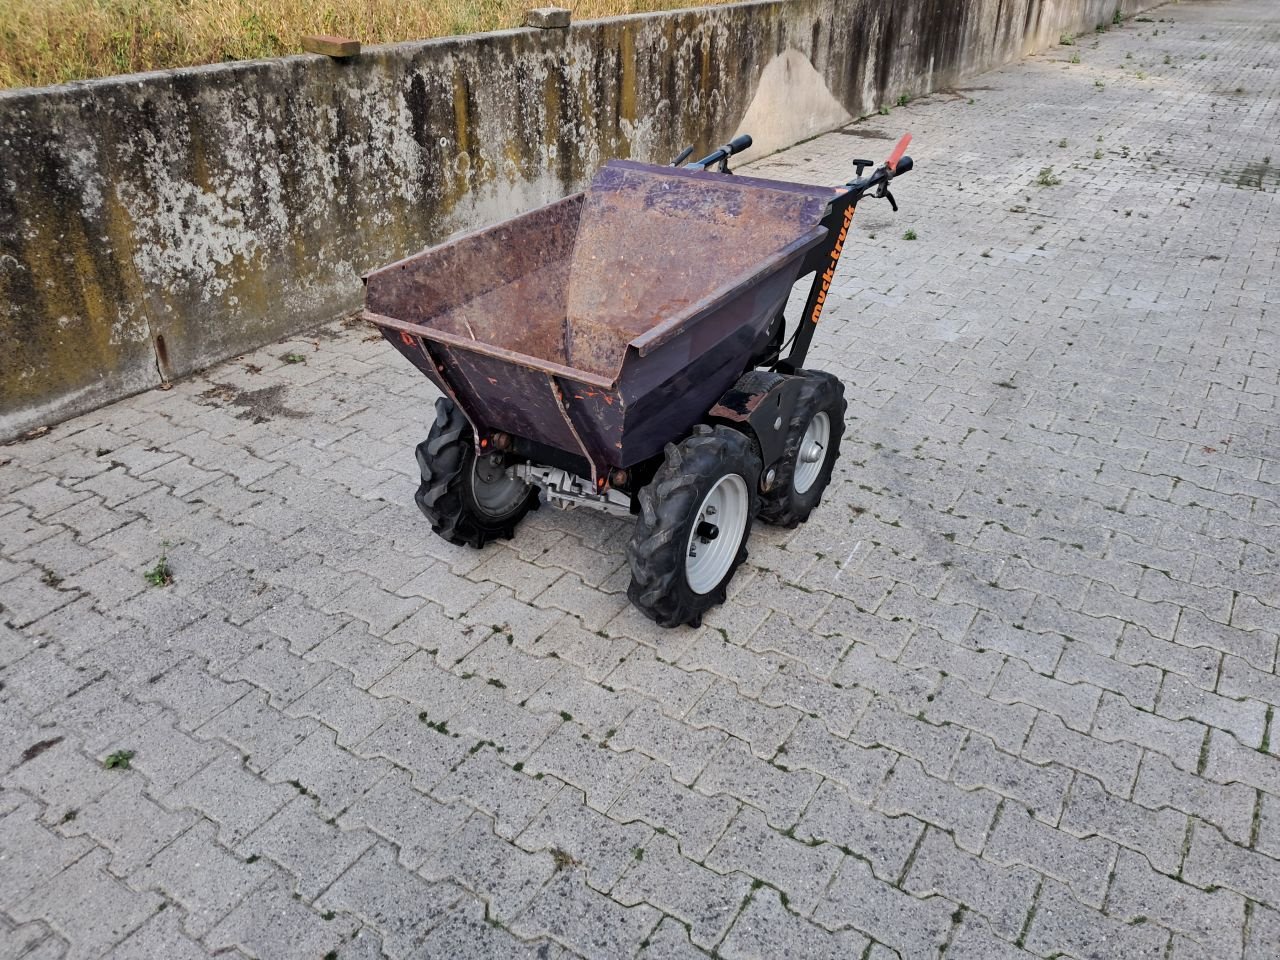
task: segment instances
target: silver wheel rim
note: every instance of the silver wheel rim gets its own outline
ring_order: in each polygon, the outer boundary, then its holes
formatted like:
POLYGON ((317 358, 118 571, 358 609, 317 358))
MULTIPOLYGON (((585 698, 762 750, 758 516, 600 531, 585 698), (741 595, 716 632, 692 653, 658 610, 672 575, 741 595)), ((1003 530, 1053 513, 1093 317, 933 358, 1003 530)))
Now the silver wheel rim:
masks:
POLYGON ((698 594, 706 594, 715 588, 723 579, 732 566, 742 542, 748 517, 749 495, 746 481, 738 474, 729 474, 720 478, 707 494, 699 507, 686 546, 686 579, 691 590, 698 594))
POLYGON ((797 460, 793 476, 793 485, 796 492, 802 494, 811 488, 820 474, 825 459, 830 438, 830 421, 826 412, 818 412, 808 423, 797 454, 797 460))
POLYGON ((472 498, 480 512, 492 518, 501 519, 518 509, 528 491, 528 484, 507 474, 504 468, 491 463, 488 457, 475 457, 472 468, 472 498))

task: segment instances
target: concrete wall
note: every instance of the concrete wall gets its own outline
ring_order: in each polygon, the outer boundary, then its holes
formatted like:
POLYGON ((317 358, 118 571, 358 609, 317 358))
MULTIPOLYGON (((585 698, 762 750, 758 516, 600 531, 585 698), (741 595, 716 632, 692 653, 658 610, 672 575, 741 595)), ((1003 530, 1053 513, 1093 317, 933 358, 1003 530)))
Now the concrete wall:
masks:
POLYGON ((831 129, 900 96, 935 90, 1110 19, 1152 4, 1147 0, 780 0, 582 23, 559 31, 522 30, 371 48, 350 61, 304 56, 157 73, 0 94, 0 439, 75 414, 343 314, 360 303, 360 274, 466 228, 495 221, 579 189, 603 160, 618 156, 667 162, 687 143, 709 148, 746 129, 765 151, 831 129))

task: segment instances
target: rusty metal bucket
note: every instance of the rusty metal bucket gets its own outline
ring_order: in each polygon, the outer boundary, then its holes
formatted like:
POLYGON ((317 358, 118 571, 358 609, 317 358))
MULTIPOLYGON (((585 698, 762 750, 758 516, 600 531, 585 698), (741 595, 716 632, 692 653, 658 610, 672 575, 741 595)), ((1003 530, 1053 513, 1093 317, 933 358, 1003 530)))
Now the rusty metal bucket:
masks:
POLYGON ((828 232, 819 224, 835 191, 826 188, 615 161, 602 168, 586 192, 450 241, 368 275, 364 316, 460 406, 481 439, 498 431, 586 459, 593 479, 610 468, 631 466, 656 454, 665 443, 687 432, 743 372, 769 325, 781 310, 806 255, 828 232))

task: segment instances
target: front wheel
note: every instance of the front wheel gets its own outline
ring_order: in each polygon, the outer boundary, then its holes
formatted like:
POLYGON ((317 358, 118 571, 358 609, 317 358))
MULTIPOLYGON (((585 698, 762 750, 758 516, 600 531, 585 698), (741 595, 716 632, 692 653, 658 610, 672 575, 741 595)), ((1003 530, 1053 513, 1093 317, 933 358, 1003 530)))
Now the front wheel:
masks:
POLYGON ((508 475, 503 467, 488 457, 476 458, 472 426, 449 399, 442 397, 436 401, 436 418, 427 439, 415 449, 422 480, 414 500, 431 523, 434 532, 452 543, 479 548, 497 538, 511 539, 516 524, 532 509, 537 509, 539 492, 536 487, 508 475))
POLYGON ((713 428, 703 425, 681 443, 667 445, 664 463, 651 482, 639 492, 640 514, 627 554, 633 576, 627 595, 638 608, 661 626, 700 625, 703 612, 724 601, 729 581, 747 555, 746 544, 758 504, 757 491, 761 465, 750 441, 742 434, 723 426, 713 428))
POLYGON ((765 522, 786 527, 794 527, 806 520, 819 503, 832 475, 845 427, 844 417, 847 407, 843 385, 837 377, 821 371, 798 371, 803 380, 789 424, 782 455, 775 467, 775 474, 770 490, 761 497, 760 518, 765 522))

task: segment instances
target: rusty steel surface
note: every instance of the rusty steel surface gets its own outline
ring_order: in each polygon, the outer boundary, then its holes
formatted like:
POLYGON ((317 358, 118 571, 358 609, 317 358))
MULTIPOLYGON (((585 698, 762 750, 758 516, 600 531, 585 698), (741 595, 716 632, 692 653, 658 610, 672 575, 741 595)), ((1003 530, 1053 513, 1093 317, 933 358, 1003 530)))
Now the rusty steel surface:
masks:
POLYGON ((835 191, 826 188, 613 161, 601 169, 589 190, 382 268, 368 276, 365 317, 381 327, 387 339, 456 401, 481 435, 499 430, 585 457, 594 472, 639 463, 696 422, 747 366, 754 347, 783 304, 808 251, 826 235, 820 222, 835 191))

